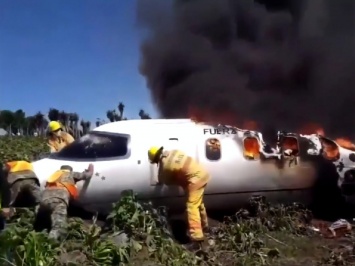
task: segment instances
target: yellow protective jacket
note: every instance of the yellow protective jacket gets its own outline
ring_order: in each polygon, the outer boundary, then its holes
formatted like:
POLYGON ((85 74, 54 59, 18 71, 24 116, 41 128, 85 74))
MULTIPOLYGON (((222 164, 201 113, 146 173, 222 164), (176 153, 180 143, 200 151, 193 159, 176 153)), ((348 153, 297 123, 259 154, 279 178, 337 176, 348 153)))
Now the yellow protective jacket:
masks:
POLYGON ((20 179, 35 179, 39 185, 39 183, 38 179, 34 171, 32 164, 26 161, 12 161, 6 163, 9 169, 9 172, 7 176, 7 180, 10 185, 11 185, 15 182, 20 179))
POLYGON ((187 155, 183 152, 178 150, 173 150, 169 151, 165 151, 162 156, 160 160, 159 165, 158 178, 161 183, 168 185, 178 185, 184 187, 186 187, 192 184, 202 183, 206 184, 209 180, 209 175, 202 165, 197 162, 191 157, 187 155))
POLYGON ((63 131, 60 137, 53 137, 49 138, 48 143, 49 148, 50 146, 50 151, 51 153, 56 152, 58 152, 65 147, 74 141, 74 138, 68 133, 63 131))

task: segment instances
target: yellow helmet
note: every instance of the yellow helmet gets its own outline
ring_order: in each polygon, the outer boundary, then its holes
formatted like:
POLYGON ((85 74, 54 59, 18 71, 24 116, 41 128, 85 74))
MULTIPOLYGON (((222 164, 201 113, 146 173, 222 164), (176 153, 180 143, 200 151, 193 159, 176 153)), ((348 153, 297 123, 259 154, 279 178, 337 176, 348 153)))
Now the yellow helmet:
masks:
POLYGON ((61 124, 59 122, 55 121, 51 121, 49 124, 49 131, 51 132, 58 131, 56 130, 61 129, 61 124))
POLYGON ((154 162, 158 153, 162 150, 163 147, 155 146, 151 147, 148 151, 148 158, 150 162, 154 162))

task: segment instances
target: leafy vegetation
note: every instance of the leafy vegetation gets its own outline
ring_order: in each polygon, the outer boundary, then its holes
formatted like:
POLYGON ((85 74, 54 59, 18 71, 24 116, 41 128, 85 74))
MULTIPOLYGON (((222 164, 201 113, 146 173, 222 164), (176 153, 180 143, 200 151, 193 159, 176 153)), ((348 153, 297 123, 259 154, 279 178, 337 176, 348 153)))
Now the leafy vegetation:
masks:
MULTIPOLYGON (((3 265, 46 265, 50 266, 63 265, 173 265, 300 265, 312 262, 305 265, 352 265, 351 256, 341 252, 327 252, 320 254, 324 257, 312 258, 305 257, 299 258, 297 252, 312 248, 311 252, 317 250, 307 242, 317 237, 314 232, 307 229, 307 225, 312 215, 300 205, 271 207, 261 198, 251 199, 249 208, 238 212, 234 216, 225 218, 223 222, 214 228, 208 240, 209 244, 203 252, 192 253, 174 240, 170 232, 164 209, 157 209, 148 203, 139 203, 132 191, 125 191, 120 201, 114 205, 111 213, 102 227, 98 225, 96 217, 90 222, 84 221, 78 218, 70 218, 67 233, 63 242, 55 242, 49 239, 46 231, 39 232, 35 231, 33 226, 35 219, 33 210, 21 208, 8 224, 6 229, 0 234, 0 257, 3 265), (276 236, 284 238, 288 236, 288 242, 279 241, 276 236)), ((315 242, 320 249, 320 242, 315 242)), ((308 256, 316 256, 308 252, 308 256)))
POLYGON ((11 137, 5 136, 0 138, 0 162, 4 162, 8 161, 25 159, 23 160, 32 160, 38 158, 41 154, 46 153, 50 150, 48 150, 47 142, 45 138, 39 137, 33 137, 21 136, 11 137))
MULTIPOLYGON (((309 228, 312 217, 311 213, 297 203, 290 206, 271 206, 262 198, 251 198, 249 208, 238 211, 234 216, 225 217, 223 221, 215 222, 207 239, 204 252, 192 253, 175 240, 168 222, 165 208, 155 208, 149 203, 140 203, 132 191, 126 191, 122 196, 121 200, 113 206, 112 211, 103 224, 95 217, 88 221, 75 217, 70 218, 67 232, 63 241, 57 242, 49 240, 47 232, 34 227, 35 222, 34 211, 30 209, 19 209, 14 217, 8 222, 6 229, 0 233, 0 265, 22 265, 35 266, 46 265, 50 266, 69 265, 164 265, 172 266, 181 265, 305 265, 354 265, 355 261, 352 252, 352 243, 355 238, 350 236, 347 243, 326 239, 309 228)), ((24 159, 31 159, 46 151, 45 142, 43 138, 16 137, 10 138, 0 138, 0 161, 24 159)))

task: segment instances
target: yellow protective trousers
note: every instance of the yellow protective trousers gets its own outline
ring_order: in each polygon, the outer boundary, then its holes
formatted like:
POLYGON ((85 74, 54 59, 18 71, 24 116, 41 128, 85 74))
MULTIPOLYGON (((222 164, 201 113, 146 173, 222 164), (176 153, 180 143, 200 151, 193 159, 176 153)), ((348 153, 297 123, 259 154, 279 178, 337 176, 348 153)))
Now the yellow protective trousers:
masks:
POLYGON ((205 178, 197 178, 196 182, 191 184, 185 188, 185 192, 187 197, 186 204, 187 218, 189 230, 190 238, 194 241, 199 241, 204 239, 203 229, 208 227, 208 219, 206 209, 203 202, 203 197, 206 185, 209 178, 207 177, 205 178))

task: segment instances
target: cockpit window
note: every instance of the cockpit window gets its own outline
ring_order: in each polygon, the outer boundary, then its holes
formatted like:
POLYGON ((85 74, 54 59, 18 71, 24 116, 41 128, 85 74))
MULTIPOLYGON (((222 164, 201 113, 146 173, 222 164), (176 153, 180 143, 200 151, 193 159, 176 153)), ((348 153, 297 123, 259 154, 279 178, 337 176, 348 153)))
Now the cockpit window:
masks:
POLYGON ((83 161, 88 160, 88 161, 121 157, 127 157, 130 155, 130 151, 128 147, 129 135, 108 133, 104 132, 93 131, 75 141, 66 147, 61 150, 60 152, 51 154, 49 158, 56 159, 67 160, 65 159, 83 161))

